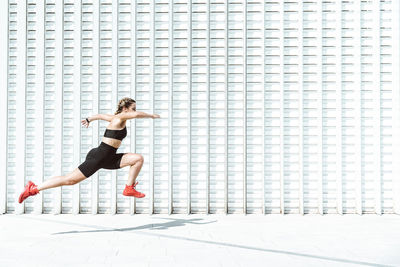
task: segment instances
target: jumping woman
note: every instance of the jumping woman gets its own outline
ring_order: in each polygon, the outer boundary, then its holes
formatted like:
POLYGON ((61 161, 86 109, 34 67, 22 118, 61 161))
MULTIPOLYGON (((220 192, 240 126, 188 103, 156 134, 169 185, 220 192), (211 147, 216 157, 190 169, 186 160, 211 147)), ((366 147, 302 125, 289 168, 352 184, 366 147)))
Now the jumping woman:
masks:
POLYGON ((37 195, 40 191, 65 185, 74 185, 93 175, 98 169, 117 169, 130 166, 128 180, 122 195, 141 198, 146 195, 135 190, 135 186, 139 183, 135 182, 143 164, 143 155, 132 153, 116 153, 121 144, 122 140, 127 136, 126 121, 130 119, 145 118, 160 118, 160 116, 155 114, 149 114, 142 112, 136 110, 136 101, 130 98, 124 98, 119 101, 118 108, 114 115, 108 114, 100 114, 81 120, 82 125, 87 128, 92 121, 97 120, 104 120, 109 122, 104 134, 102 141, 98 147, 90 150, 87 155, 85 161, 81 164, 76 169, 64 176, 56 176, 47 180, 40 185, 36 185, 31 181, 28 182, 24 190, 19 197, 19 203, 21 203, 30 196, 37 195))

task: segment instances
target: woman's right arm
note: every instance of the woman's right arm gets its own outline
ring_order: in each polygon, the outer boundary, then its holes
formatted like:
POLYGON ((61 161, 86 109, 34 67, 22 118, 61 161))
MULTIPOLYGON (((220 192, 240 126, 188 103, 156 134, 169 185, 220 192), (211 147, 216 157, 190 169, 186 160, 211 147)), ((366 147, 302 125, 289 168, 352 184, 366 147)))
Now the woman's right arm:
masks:
POLYGON ((114 116, 115 115, 105 114, 98 114, 88 117, 88 119, 90 122, 96 120, 102 120, 110 122, 114 116))
POLYGON ((97 114, 86 118, 81 121, 82 125, 88 127, 90 122, 94 121, 95 120, 104 120, 110 122, 114 116, 115 115, 105 114, 97 114))
POLYGON ((124 120, 132 119, 143 118, 160 118, 160 116, 156 114, 148 114, 144 112, 138 111, 130 111, 132 112, 121 113, 120 112, 119 117, 124 120))

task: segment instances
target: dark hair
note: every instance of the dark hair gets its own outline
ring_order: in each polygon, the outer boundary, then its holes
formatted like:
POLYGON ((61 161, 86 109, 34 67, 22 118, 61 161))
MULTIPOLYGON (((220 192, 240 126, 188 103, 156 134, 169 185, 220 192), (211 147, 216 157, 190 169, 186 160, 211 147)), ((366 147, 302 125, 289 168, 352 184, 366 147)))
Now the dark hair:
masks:
POLYGON ((128 97, 124 97, 126 98, 122 98, 119 102, 117 107, 117 111, 115 112, 115 116, 116 115, 122 112, 122 111, 124 107, 128 108, 134 103, 136 103, 136 101, 128 97))

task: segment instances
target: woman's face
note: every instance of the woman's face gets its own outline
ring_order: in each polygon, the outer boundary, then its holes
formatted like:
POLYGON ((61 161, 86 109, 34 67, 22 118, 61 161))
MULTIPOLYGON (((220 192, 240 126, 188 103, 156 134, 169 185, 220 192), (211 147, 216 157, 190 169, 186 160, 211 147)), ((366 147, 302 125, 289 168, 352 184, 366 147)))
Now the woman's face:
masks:
POLYGON ((129 111, 136 111, 136 103, 133 103, 129 108, 128 112, 129 111))

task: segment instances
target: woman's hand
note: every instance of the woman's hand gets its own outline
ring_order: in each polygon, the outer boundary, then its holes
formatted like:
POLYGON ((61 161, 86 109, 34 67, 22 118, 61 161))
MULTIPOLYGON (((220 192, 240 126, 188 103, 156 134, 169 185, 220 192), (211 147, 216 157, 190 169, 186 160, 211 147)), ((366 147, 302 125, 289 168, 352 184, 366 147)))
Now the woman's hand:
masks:
POLYGON ((156 114, 153 114, 152 118, 155 119, 156 118, 160 118, 160 115, 156 114))
POLYGON ((81 123, 84 127, 88 128, 90 123, 91 122, 88 122, 86 118, 82 120, 81 123))

